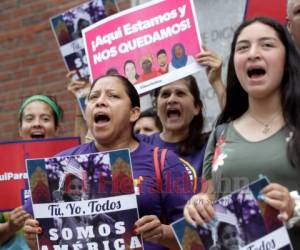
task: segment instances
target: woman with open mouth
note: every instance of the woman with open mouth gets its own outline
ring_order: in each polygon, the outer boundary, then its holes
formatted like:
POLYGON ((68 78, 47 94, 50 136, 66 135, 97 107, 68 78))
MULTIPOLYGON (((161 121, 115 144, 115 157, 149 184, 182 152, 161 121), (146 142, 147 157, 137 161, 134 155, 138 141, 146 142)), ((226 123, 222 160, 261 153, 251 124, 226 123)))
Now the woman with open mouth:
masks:
MULTIPOLYGON (((154 95, 154 106, 158 116, 162 125, 162 132, 155 133, 150 136, 143 136, 138 135, 140 139, 146 142, 175 152, 180 158, 189 172, 189 176, 192 183, 194 192, 200 191, 201 187, 202 165, 203 163, 205 147, 207 142, 208 133, 203 133, 204 121, 203 106, 198 86, 195 78, 191 75, 155 90, 154 95)), ((210 83, 217 95, 220 106, 223 107, 223 99, 225 95, 225 88, 221 79, 221 74, 222 60, 211 50, 206 49, 195 57, 199 64, 206 67, 207 76, 210 83)))
MULTIPOLYGON (((183 206, 187 200, 191 197, 192 189, 189 181, 184 181, 182 176, 187 176, 186 170, 175 154, 169 150, 166 155, 164 168, 161 173, 162 183, 162 189, 158 189, 158 183, 154 166, 153 154, 155 147, 140 141, 134 136, 133 131, 134 124, 140 114, 140 103, 139 96, 134 86, 125 78, 121 76, 115 75, 113 76, 103 76, 95 80, 91 87, 86 108, 86 117, 88 126, 95 140, 91 142, 65 151, 60 154, 62 156, 69 155, 93 153, 104 151, 109 151, 124 148, 129 148, 132 162, 133 178, 139 183, 137 197, 140 219, 135 223, 134 234, 141 234, 144 240, 144 249, 149 250, 156 250, 168 248, 173 249, 178 249, 177 242, 169 224, 174 221, 182 217, 183 206), (161 221, 163 216, 164 222, 161 221)), ((26 220, 24 230, 25 236, 32 249, 36 249, 35 235, 40 230, 35 220, 26 220)))
POLYGON ((34 95, 29 97, 24 100, 19 111, 19 134, 22 139, 30 140, 31 139, 46 139, 56 137, 59 126, 59 123, 62 117, 62 109, 53 98, 45 95, 34 95))
POLYGON ((264 17, 259 17, 243 22, 237 29, 234 34, 228 66, 226 104, 216 123, 223 126, 223 132, 217 139, 213 132, 209 139, 204 162, 204 176, 207 182, 208 189, 204 192, 194 195, 185 207, 184 214, 189 223, 202 225, 209 222, 214 216, 212 201, 237 190, 257 179, 259 174, 266 176, 270 181, 269 185, 262 189, 257 199, 261 200, 279 211, 278 217, 290 228, 289 233, 294 249, 300 249, 300 193, 300 86, 300 58, 296 48, 285 28, 278 21, 264 17))

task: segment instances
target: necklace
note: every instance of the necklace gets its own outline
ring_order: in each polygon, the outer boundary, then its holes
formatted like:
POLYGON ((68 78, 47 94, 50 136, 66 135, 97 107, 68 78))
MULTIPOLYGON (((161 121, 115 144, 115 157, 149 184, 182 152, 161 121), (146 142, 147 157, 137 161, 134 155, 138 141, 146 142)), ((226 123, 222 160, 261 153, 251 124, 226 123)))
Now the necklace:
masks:
POLYGON ((251 114, 249 110, 248 109, 248 113, 250 117, 258 123, 262 125, 263 127, 262 133, 264 134, 268 134, 270 132, 271 128, 270 126, 275 119, 276 118, 278 117, 279 113, 280 112, 276 112, 272 117, 269 122, 263 122, 259 120, 254 116, 251 114))

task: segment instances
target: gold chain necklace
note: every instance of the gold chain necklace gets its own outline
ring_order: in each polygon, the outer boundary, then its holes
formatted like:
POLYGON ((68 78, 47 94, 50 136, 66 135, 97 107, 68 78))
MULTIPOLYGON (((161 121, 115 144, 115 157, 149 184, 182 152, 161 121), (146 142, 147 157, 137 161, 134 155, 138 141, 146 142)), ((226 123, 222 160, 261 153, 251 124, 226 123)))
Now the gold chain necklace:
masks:
POLYGON ((248 109, 248 113, 250 117, 258 123, 262 125, 264 127, 262 131, 263 134, 267 134, 269 133, 271 129, 270 126, 271 124, 279 114, 279 111, 274 114, 272 118, 271 118, 269 122, 265 123, 267 122, 263 122, 259 120, 251 114, 249 110, 248 109))

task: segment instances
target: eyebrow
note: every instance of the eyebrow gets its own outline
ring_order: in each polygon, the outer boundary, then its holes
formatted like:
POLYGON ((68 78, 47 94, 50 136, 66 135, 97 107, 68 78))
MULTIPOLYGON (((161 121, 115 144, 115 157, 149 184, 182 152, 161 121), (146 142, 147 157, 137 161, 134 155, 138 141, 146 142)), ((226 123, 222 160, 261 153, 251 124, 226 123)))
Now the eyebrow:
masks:
MULTIPOLYGON (((272 40, 277 41, 278 39, 279 38, 271 37, 262 37, 258 39, 259 41, 272 40)), ((242 43, 247 43, 250 41, 246 39, 243 40, 237 41, 237 43, 235 44, 242 43)))
POLYGON ((104 89, 98 90, 100 89, 97 90, 96 88, 94 91, 94 88, 91 92, 91 93, 96 92, 100 92, 105 91, 103 92, 114 91, 118 91, 115 89, 106 89, 102 90, 104 89))

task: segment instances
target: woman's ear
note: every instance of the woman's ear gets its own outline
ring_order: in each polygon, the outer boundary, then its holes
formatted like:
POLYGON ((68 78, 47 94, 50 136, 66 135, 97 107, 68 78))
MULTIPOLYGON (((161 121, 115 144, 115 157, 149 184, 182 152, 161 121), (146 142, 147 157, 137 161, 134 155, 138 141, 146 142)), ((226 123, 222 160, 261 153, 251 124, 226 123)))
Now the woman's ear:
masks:
POLYGON ((133 107, 130 112, 130 122, 134 123, 133 122, 137 121, 138 117, 139 118, 141 111, 140 112, 140 107, 133 107))

